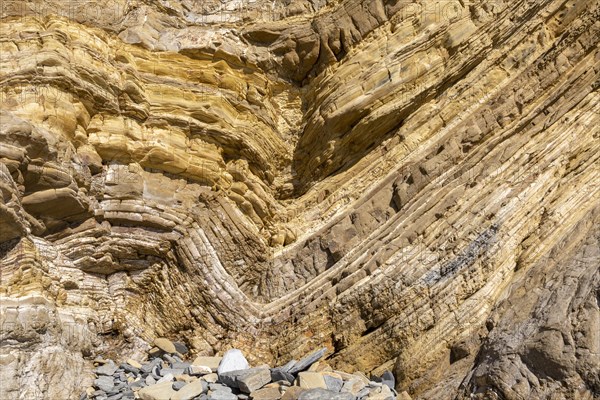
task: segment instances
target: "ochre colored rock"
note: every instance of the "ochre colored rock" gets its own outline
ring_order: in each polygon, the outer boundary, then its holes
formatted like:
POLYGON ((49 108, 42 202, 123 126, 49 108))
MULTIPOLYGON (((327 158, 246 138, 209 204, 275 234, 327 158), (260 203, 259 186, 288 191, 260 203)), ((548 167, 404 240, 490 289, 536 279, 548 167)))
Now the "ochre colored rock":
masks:
MULTIPOLYGON (((379 376, 388 369, 394 372, 396 390, 415 399, 554 398, 594 398, 600 384, 597 298, 600 226, 598 2, 591 1, 413 1, 349 0, 274 2, 85 1, 3 1, 0 14, 2 84, 0 92, 0 323, 2 327, 0 399, 77 399, 93 382, 94 357, 140 359, 160 336, 190 345, 190 357, 220 355, 233 347, 242 350, 251 365, 278 365, 326 347, 327 364, 348 383, 346 372, 360 371, 379 376)), ((354 390, 366 382, 347 384, 354 390)))

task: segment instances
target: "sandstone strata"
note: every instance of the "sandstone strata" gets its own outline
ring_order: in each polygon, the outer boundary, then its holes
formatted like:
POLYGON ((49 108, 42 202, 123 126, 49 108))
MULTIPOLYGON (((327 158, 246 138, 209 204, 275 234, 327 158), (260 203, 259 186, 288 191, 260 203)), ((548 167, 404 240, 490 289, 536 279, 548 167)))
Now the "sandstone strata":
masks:
POLYGON ((135 358, 147 350, 155 337, 164 336, 186 343, 194 354, 210 356, 237 347, 254 356, 251 363, 284 361, 324 345, 330 352, 329 363, 339 370, 379 373, 394 368, 397 389, 417 398, 546 398, 591 399, 600 392, 599 355, 600 175, 599 142, 600 11, 598 1, 454 1, 306 0, 286 2, 103 1, 2 1, 0 53, 1 87, 0 141, 1 399, 75 399, 91 382, 94 356, 135 358))

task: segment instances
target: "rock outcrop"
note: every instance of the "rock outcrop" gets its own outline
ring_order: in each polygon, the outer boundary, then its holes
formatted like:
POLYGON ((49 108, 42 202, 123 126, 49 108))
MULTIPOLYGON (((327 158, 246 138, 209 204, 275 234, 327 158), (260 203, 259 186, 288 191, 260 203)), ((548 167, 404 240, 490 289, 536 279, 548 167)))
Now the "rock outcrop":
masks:
POLYGON ((296 0, 292 1, 91 0, 70 2, 33 0, 1 2, 0 221, 0 399, 76 399, 94 381, 93 358, 141 358, 158 336, 184 343, 194 355, 221 355, 230 348, 243 349, 252 365, 276 365, 322 346, 328 348, 328 363, 338 370, 379 374, 393 368, 398 393, 406 391, 415 399, 544 399, 591 399, 600 394, 600 133, 599 54, 600 4, 595 0, 493 1, 296 0))

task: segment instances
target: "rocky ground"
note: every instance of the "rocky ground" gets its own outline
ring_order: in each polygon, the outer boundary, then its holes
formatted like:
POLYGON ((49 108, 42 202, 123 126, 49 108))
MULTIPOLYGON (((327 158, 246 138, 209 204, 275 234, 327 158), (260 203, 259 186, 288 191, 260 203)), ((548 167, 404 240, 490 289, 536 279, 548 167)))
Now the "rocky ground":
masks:
POLYGON ((172 342, 164 337, 154 340, 155 347, 148 352, 147 359, 139 361, 129 359, 118 365, 113 360, 99 359, 94 361, 96 366, 94 384, 81 395, 80 400, 232 400, 411 400, 406 391, 398 395, 395 389, 395 379, 391 371, 386 371, 380 376, 373 376, 369 379, 362 373, 351 374, 334 370, 325 362, 321 361, 327 352, 325 348, 316 351, 299 360, 292 360, 284 365, 273 368, 265 364, 252 368, 241 351, 237 349, 228 350, 222 357, 212 356, 200 356, 191 361, 184 361, 189 349, 182 343, 172 342))

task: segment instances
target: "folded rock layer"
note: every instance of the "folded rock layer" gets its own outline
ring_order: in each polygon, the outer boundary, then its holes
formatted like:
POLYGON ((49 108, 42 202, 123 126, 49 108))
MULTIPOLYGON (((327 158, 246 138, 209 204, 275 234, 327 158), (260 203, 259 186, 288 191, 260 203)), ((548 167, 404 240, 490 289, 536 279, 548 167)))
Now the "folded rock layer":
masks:
POLYGON ((398 389, 417 399, 591 399, 600 394, 600 131, 599 75, 600 4, 596 1, 454 1, 322 0, 214 2, 139 0, 65 1, 2 2, 1 38, 0 193, 1 399, 75 399, 93 382, 93 357, 126 358, 142 356, 157 336, 185 342, 196 355, 213 355, 234 347, 243 350, 253 365, 283 362, 325 345, 329 364, 340 370, 379 373, 393 368, 398 389))

